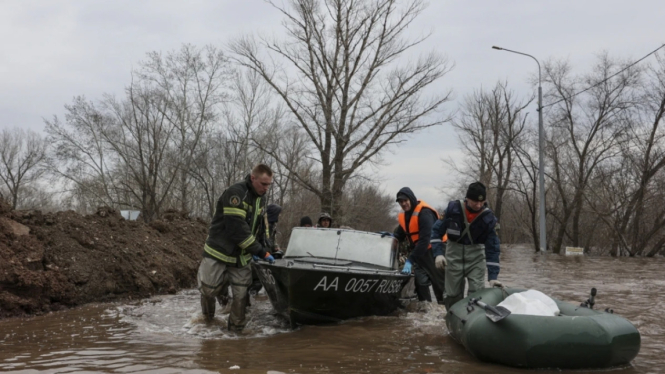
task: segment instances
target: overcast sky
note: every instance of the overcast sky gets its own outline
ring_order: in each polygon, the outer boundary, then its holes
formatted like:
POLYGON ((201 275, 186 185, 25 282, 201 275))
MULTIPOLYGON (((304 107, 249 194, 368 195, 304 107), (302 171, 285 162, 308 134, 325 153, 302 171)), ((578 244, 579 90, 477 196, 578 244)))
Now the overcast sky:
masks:
MULTIPOLYGON (((74 1, 0 0, 0 128, 20 127, 43 131, 43 118, 63 117, 64 106, 79 94, 96 101, 105 93, 120 95, 129 81, 131 69, 150 51, 168 51, 178 49, 183 43, 223 45, 235 36, 255 32, 278 35, 282 32, 280 14, 262 0, 216 0, 198 1, 140 0, 122 1, 80 0, 74 1)), ((453 89, 455 99, 444 108, 454 113, 458 102, 475 89, 494 86, 498 80, 507 80, 520 98, 535 93, 527 80, 537 72, 537 65, 530 58, 490 49, 495 45, 532 54, 542 62, 550 58, 567 58, 579 74, 588 71, 598 53, 605 50, 612 56, 637 59, 650 52, 665 42, 664 26, 665 10, 662 0, 623 1, 597 0, 572 1, 496 0, 471 1, 431 0, 427 11, 413 23, 408 32, 418 34, 431 32, 432 36, 416 51, 439 50, 457 65, 454 70, 437 83, 436 90, 453 89)), ((452 185, 459 176, 450 173, 441 160, 448 157, 461 158, 457 136, 448 124, 413 136, 404 144, 386 154, 385 163, 379 170, 384 190, 393 194, 401 187, 410 186, 418 197, 436 206, 443 205, 444 195, 439 192, 440 187, 452 185)), ((532 119, 536 119, 534 102, 530 109, 532 119)))

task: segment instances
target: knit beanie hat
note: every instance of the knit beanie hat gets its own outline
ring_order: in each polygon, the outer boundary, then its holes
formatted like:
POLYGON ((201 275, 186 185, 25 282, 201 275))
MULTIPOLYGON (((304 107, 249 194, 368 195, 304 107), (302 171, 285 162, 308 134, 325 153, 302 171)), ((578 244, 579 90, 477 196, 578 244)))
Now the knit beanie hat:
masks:
POLYGON ((308 225, 312 226, 314 224, 309 216, 305 216, 300 219, 300 227, 305 227, 303 226, 308 225))
POLYGON ((480 182, 474 182, 469 185, 466 195, 466 198, 477 201, 485 201, 486 197, 486 187, 480 182))
POLYGON ((267 218, 269 223, 274 223, 278 222, 278 217, 282 210, 281 206, 280 206, 276 204, 269 204, 266 209, 267 218))

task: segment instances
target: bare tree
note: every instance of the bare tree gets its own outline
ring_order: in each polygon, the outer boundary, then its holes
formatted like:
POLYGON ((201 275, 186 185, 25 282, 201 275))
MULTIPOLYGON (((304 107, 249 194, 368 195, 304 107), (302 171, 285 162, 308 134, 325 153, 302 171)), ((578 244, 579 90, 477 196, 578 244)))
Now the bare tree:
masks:
MULTIPOLYGON (((537 222, 538 206, 537 198, 538 194, 537 189, 538 167, 538 146, 537 142, 538 136, 534 130, 525 132, 525 136, 522 140, 513 144, 516 160, 515 174, 512 179, 516 196, 515 198, 516 202, 513 207, 517 214, 513 216, 519 220, 513 225, 528 228, 534 249, 537 253, 540 249, 539 240, 539 226, 537 222)), ((504 220, 502 227, 508 226, 504 220)))
POLYGON ((642 104, 639 108, 638 125, 634 129, 635 133, 633 145, 623 154, 629 162, 629 171, 635 172, 635 179, 638 183, 632 197, 626 207, 620 227, 621 233, 625 232, 630 239, 632 246, 630 251, 631 255, 641 254, 651 246, 646 256, 653 256, 663 250, 665 246, 665 207, 662 203, 665 197, 663 193, 662 187, 665 182, 665 130, 663 124, 665 113, 665 56, 657 54, 658 64, 654 67, 650 68, 648 72, 648 80, 640 100, 642 104))
POLYGON ((24 210, 39 210, 43 212, 53 212, 62 210, 59 200, 55 196, 55 189, 43 182, 47 182, 42 176, 33 183, 22 188, 17 203, 17 209, 24 210))
POLYGON ((549 88, 545 98, 556 103, 550 110, 547 116, 550 122, 549 147, 553 170, 549 175, 555 186, 560 209, 550 211, 557 222, 557 231, 554 237, 552 249, 555 253, 559 253, 566 235, 574 247, 580 245, 580 220, 584 204, 584 194, 597 167, 618 154, 620 143, 626 139, 626 130, 628 126, 629 110, 635 103, 634 90, 639 78, 639 71, 635 68, 627 70, 613 78, 609 79, 615 72, 625 66, 603 54, 591 74, 578 78, 573 77, 568 63, 556 62, 545 63, 545 79, 549 88), (583 95, 576 96, 571 95, 582 85, 594 87, 583 95))
POLYGON ((128 207, 141 209, 143 218, 147 222, 156 218, 169 192, 180 166, 179 161, 170 148, 174 129, 163 116, 165 103, 163 96, 147 87, 134 82, 126 91, 126 100, 119 101, 110 96, 106 97, 100 109, 82 98, 76 98, 74 104, 66 106, 66 123, 61 123, 57 118, 46 122, 50 142, 55 145, 56 152, 51 162, 53 172, 75 185, 70 189, 89 202, 83 203, 83 207, 91 203, 108 205, 112 207, 128 207))
MULTIPOLYGON (((290 0, 290 8, 282 8, 271 2, 285 17, 284 24, 288 39, 283 42, 245 37, 232 43, 231 48, 239 64, 259 74, 281 99, 293 119, 307 135, 321 168, 320 179, 313 180, 295 170, 289 170, 300 183, 319 197, 323 209, 335 214, 340 211, 344 186, 360 167, 371 162, 388 146, 402 141, 406 135, 444 122, 448 119, 432 116, 440 106, 448 100, 448 92, 429 99, 423 98, 423 91, 449 71, 452 65, 444 58, 435 53, 431 53, 403 66, 397 64, 398 59, 425 39, 406 40, 402 35, 424 8, 422 0, 409 0, 401 8, 396 0, 379 0, 371 2, 361 2, 350 0, 290 0), (272 61, 283 62, 285 66, 268 64, 262 51, 266 51, 272 61)), ((271 153, 277 162, 286 167, 286 162, 275 153, 271 153)))
POLYGON ((664 198, 661 186, 665 183, 665 130, 662 125, 665 113, 665 60, 662 55, 657 55, 658 63, 655 67, 649 67, 641 83, 638 105, 633 107, 627 142, 622 143, 621 152, 618 158, 602 168, 596 177, 595 185, 598 191, 595 198, 587 198, 593 212, 599 216, 610 229, 609 237, 613 238, 611 245, 611 254, 616 255, 627 254, 631 256, 644 254, 652 256, 660 252, 665 244, 665 208, 662 203, 664 198))
POLYGON ((46 158, 47 143, 36 133, 30 130, 12 129, 14 130, 3 129, 0 139, 0 179, 8 191, 7 198, 13 209, 16 209, 21 198, 21 193, 33 183, 41 177, 45 170, 42 166, 46 158))
POLYGON ((104 127, 109 126, 109 119, 90 101, 83 96, 75 97, 72 104, 65 105, 65 123, 61 122, 56 116, 51 120, 45 119, 48 142, 53 145, 53 150, 48 159, 49 171, 64 183, 67 190, 79 196, 79 205, 83 207, 90 205, 94 208, 99 205, 118 207, 115 178, 111 175, 115 160, 111 156, 103 134, 104 127))
POLYGON ((387 231, 392 232, 397 225, 397 221, 393 211, 396 205, 393 195, 381 192, 377 187, 370 184, 363 180, 357 180, 348 184, 345 191, 344 198, 344 204, 350 208, 345 210, 345 217, 339 217, 345 224, 357 230, 370 231, 387 231), (371 210, 366 208, 371 206, 371 210), (361 200, 362 204, 358 204, 361 200))
POLYGON ((81 207, 101 204, 116 207, 127 207, 141 210, 143 219, 148 222, 158 217, 163 208, 175 207, 186 211, 191 209, 189 199, 194 184, 190 171, 194 161, 205 148, 199 145, 217 118, 219 105, 225 98, 223 87, 228 68, 227 60, 220 51, 212 47, 200 49, 185 44, 180 50, 162 55, 156 52, 148 54, 148 58, 133 75, 133 80, 127 88, 124 96, 121 100, 107 94, 97 105, 77 97, 72 105, 68 105, 64 124, 56 118, 46 122, 51 141, 57 146, 51 163, 53 171, 70 183, 69 190, 73 196, 77 196, 81 207))
POLYGON ((201 202, 203 211, 194 212, 194 214, 212 219, 215 211, 215 206, 217 199, 225 185, 229 185, 226 181, 229 173, 224 170, 228 167, 233 167, 235 163, 232 157, 239 153, 229 151, 229 146, 235 145, 229 142, 222 131, 211 131, 202 139, 201 146, 205 151, 198 154, 192 166, 189 171, 197 186, 195 193, 198 197, 197 200, 201 202))
POLYGON ((127 98, 123 101, 107 98, 106 105, 114 125, 106 129, 103 133, 105 140, 119 161, 116 165, 119 173, 127 173, 128 178, 119 180, 123 191, 127 193, 141 210, 142 217, 145 222, 150 222, 158 217, 164 204, 168 197, 182 167, 183 161, 173 142, 177 129, 175 125, 166 119, 165 111, 168 104, 161 93, 149 85, 136 82, 127 88, 127 98))
POLYGON ((275 138, 267 135, 273 131, 279 133, 282 129, 282 112, 278 106, 273 105, 270 89, 262 78, 255 71, 248 70, 234 74, 231 85, 233 90, 233 98, 225 113, 229 136, 239 145, 243 152, 242 157, 238 166, 242 173, 248 172, 252 167, 252 159, 264 159, 263 151, 255 145, 257 139, 269 136, 268 141, 275 138))
POLYGON ((309 156, 309 148, 307 142, 307 137, 298 126, 291 125, 278 129, 274 129, 268 133, 269 138, 263 138, 260 143, 267 149, 269 154, 275 154, 282 163, 278 162, 273 162, 273 167, 276 173, 273 181, 275 188, 271 189, 271 195, 278 204, 284 206, 288 200, 289 194, 293 187, 304 188, 294 176, 295 173, 308 180, 316 180, 317 174, 314 163, 309 156), (271 144, 271 146, 265 146, 267 144, 271 144))
POLYGON ((190 211, 188 198, 190 194, 190 169, 198 153, 206 150, 200 146, 203 137, 208 129, 214 124, 218 115, 217 106, 228 99, 224 87, 225 83, 230 77, 228 60, 222 51, 212 46, 200 48, 185 43, 178 51, 173 51, 164 55, 159 52, 150 52, 138 71, 137 76, 141 81, 151 83, 156 89, 156 93, 162 96, 165 105, 156 106, 163 109, 163 116, 175 129, 173 140, 179 164, 178 179, 174 187, 179 191, 179 210, 190 211))
MULTIPOLYGON (((272 164, 271 159, 263 150, 256 146, 257 139, 267 147, 274 149, 276 144, 289 132, 281 122, 283 114, 277 106, 272 105, 269 89, 263 79, 253 71, 237 72, 232 75, 230 83, 231 94, 214 129, 206 134, 202 142, 202 149, 196 160, 196 164, 189 171, 205 195, 204 199, 209 207, 205 216, 213 217, 216 200, 223 189, 244 178, 257 162, 272 164)), ((276 181, 282 180, 282 173, 275 176, 276 181)), ((272 195, 276 189, 271 189, 272 195)))
POLYGON ((496 216, 500 221, 503 207, 503 198, 510 185, 515 159, 515 143, 519 142, 525 128, 526 118, 523 112, 533 99, 518 103, 513 94, 508 88, 506 83, 498 82, 492 90, 487 92, 478 91, 465 99, 461 119, 452 122, 459 135, 461 144, 467 156, 467 168, 471 170, 473 174, 478 176, 479 180, 490 188, 491 193, 489 197, 490 202, 496 216))

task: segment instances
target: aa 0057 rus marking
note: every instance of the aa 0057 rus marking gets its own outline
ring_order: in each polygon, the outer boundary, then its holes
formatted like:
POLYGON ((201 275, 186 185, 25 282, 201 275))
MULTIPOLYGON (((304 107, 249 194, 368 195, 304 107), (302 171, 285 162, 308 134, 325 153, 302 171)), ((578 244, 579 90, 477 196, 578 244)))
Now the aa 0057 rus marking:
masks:
POLYGON ((372 292, 379 293, 397 293, 402 289, 403 280, 372 279, 358 278, 352 278, 347 281, 345 286, 341 288, 339 284, 339 277, 334 277, 329 283, 328 276, 323 276, 313 289, 313 291, 328 291, 330 290, 337 291, 341 289, 345 292, 362 293, 368 293, 372 292))

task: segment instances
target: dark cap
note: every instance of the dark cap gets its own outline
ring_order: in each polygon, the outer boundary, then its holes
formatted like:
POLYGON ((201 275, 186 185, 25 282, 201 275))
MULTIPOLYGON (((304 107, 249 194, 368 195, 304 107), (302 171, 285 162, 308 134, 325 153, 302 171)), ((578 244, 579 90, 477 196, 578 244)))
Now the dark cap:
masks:
POLYGON ((470 184, 467 190, 466 197, 472 200, 479 201, 485 201, 487 196, 486 195, 486 187, 480 182, 475 182, 470 184))
POLYGON ((276 204, 269 204, 266 209, 267 218, 269 223, 274 223, 278 222, 278 217, 282 210, 281 206, 280 206, 276 204))
POLYGON ((306 225, 312 226, 314 224, 309 216, 303 216, 300 220, 300 227, 304 227, 306 225))

